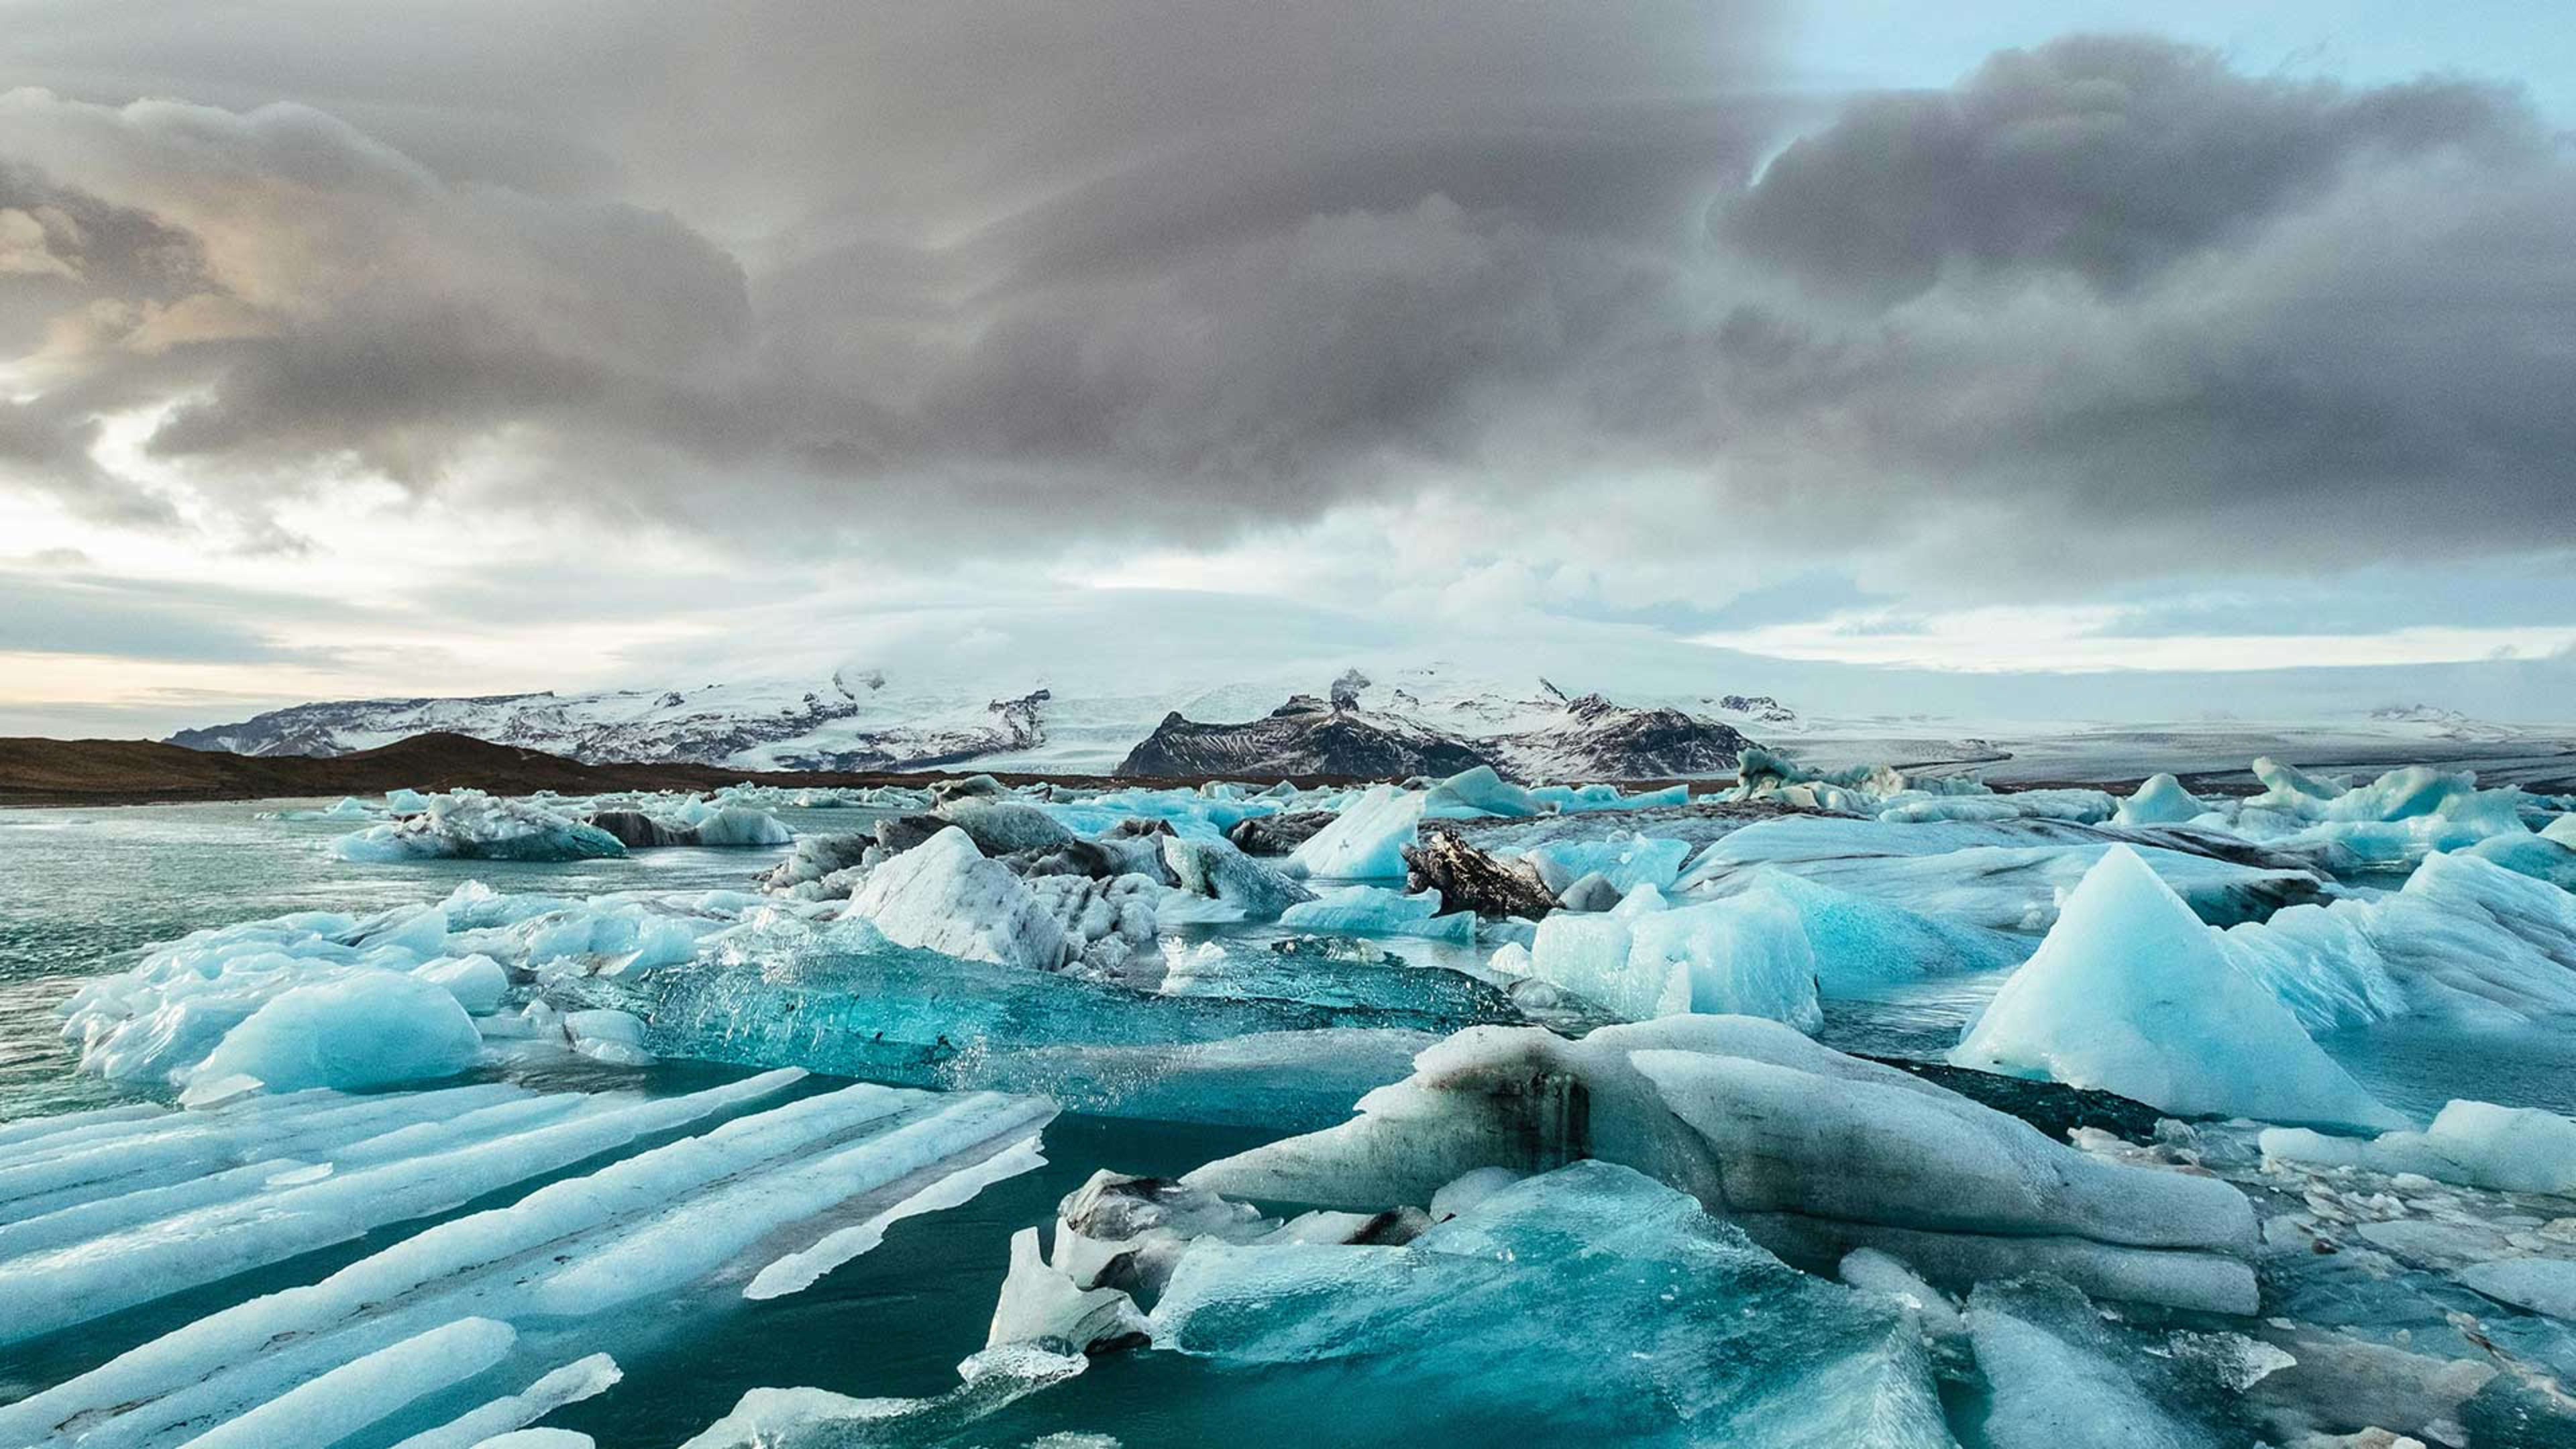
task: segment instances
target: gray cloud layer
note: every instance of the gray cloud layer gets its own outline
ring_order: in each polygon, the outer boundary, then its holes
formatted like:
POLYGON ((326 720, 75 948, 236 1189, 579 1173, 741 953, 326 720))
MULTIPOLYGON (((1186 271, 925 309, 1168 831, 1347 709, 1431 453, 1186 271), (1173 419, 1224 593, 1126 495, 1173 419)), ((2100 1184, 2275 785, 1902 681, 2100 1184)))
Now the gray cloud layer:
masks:
POLYGON ((2151 40, 2078 38, 2001 56, 1948 91, 1859 98, 1754 172, 1792 121, 1765 93, 1771 11, 1753 1, 1469 4, 822 7, 773 1, 716 14, 600 5, 407 7, 366 21, 317 0, 108 18, 68 0, 13 11, 23 70, 53 87, 0 99, 0 329, 41 391, 0 411, 0 470, 134 522, 156 505, 85 458, 96 415, 178 399, 149 444, 163 458, 221 470, 243 515, 354 467, 439 489, 496 453, 550 505, 756 531, 801 510, 844 526, 1197 535, 1441 481, 1505 492, 1631 468, 1703 477, 1710 518, 1775 516, 1901 544, 1955 502, 2017 520, 1995 566, 2116 572, 2098 541, 2116 528, 2137 569, 2576 541, 2568 459, 2576 456, 2576 168, 2513 91, 2453 80, 2364 89, 2237 73, 2212 54, 2151 40))

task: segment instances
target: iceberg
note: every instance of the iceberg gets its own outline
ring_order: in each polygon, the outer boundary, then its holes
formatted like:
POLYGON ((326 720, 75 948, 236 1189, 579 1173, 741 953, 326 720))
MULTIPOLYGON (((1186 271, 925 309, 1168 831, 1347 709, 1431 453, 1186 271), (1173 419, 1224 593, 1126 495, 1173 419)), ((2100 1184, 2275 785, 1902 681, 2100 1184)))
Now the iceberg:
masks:
POLYGON ((531 802, 494 797, 475 789, 425 797, 417 813, 343 837, 332 847, 342 859, 359 862, 394 862, 430 858, 458 858, 528 861, 566 861, 621 856, 627 848, 609 832, 531 802))
POLYGON ((1640 886, 1619 909, 1600 914, 1555 913, 1540 922, 1528 953, 1530 974, 1574 993, 1621 1018, 1633 1021, 1691 1012, 1771 1017, 1810 1032, 1823 1022, 1816 989, 1816 961, 1798 912, 1777 896, 1753 895, 1675 909, 1662 908, 1651 886, 1640 886))
POLYGON ((964 829, 950 825, 923 843, 872 868, 849 902, 844 919, 867 921, 889 941, 967 960, 985 961, 1040 971, 1057 971, 1073 953, 1062 927, 1022 879, 1002 864, 985 858, 964 829))
POLYGON ((2129 847, 2112 846, 2086 874, 2035 955, 2009 978, 1949 1058, 1955 1065, 2105 1089, 2177 1113, 2244 1116, 2274 1122, 2386 1128, 2406 1125, 2404 1119, 2375 1101, 2314 1043, 2288 1008, 2234 962, 2213 931, 2129 847))
POLYGON ((1665 891, 1672 888, 1693 848, 1688 840, 1617 833, 1605 838, 1558 840, 1535 846, 1520 855, 1535 868, 1546 887, 1561 894, 1573 883, 1589 875, 1599 874, 1622 896, 1643 884, 1665 891))
POLYGON ((1342 808, 1334 821, 1296 848, 1286 861, 1286 872, 1294 876, 1365 880, 1403 877, 1405 870, 1402 849, 1415 844, 1417 827, 1423 816, 1427 794, 1383 785, 1373 787, 1342 808))
POLYGON ((1480 765, 1443 779, 1429 790, 1424 809, 1425 819, 1452 819, 1499 817, 1524 817, 1542 813, 1543 804, 1526 789, 1503 780, 1490 765, 1480 765))
POLYGON ((1681 1189, 1782 1256, 1826 1270, 1859 1247, 1888 1250, 1947 1290, 2045 1267, 2102 1296, 2244 1315, 2256 1311, 2254 1210, 2239 1191, 2217 1180, 2118 1164, 2051 1141, 2025 1123, 1903 1072, 1835 1053, 1779 1023, 1748 1017, 1686 1016, 1598 1029, 1577 1043, 1538 1028, 1472 1027, 1420 1055, 1411 1078, 1368 1094, 1351 1121, 1205 1164, 1183 1181, 1229 1197, 1359 1211, 1426 1202, 1446 1184, 1479 1167, 1541 1174, 1582 1158, 1620 1163, 1681 1189))

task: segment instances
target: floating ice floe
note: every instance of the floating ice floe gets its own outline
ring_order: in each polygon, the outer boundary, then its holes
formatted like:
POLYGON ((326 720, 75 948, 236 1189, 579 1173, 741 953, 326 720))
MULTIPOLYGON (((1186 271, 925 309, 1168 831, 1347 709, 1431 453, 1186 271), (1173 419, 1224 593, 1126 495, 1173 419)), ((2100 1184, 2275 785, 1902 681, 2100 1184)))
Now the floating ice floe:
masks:
POLYGON ((2040 1075, 2074 1086, 2101 1088, 2177 1113, 2244 1116, 2272 1122, 2374 1127, 2406 1126, 2404 1119, 2373 1099, 2309 1038, 2297 1019, 2260 981, 2237 966, 2214 933, 2126 846, 2114 846, 2087 872, 2036 953, 2008 979, 1950 1057, 1954 1064, 1988 1071, 2040 1075))
POLYGON ((2260 1135, 2260 1150, 2269 1155, 2308 1164, 2364 1168, 2389 1174, 2412 1173, 2439 1181, 2505 1191, 2576 1196, 2576 1121, 2537 1109, 2515 1109, 2477 1101, 2455 1100, 2444 1107, 2426 1131, 2391 1131, 2371 1140, 2327 1135, 2300 1128, 2269 1128, 2260 1135))
POLYGON ((1315 899, 1287 906, 1278 923, 1288 929, 1341 934, 1416 937, 1464 944, 1473 940, 1477 917, 1471 912, 1442 913, 1443 902, 1437 891, 1413 894, 1381 887, 1361 885, 1331 890, 1315 899))
POLYGON ((1042 1092, 1080 1111, 1171 1120, 1307 1125, 1336 1120, 1359 1094, 1403 1075, 1412 1055, 1440 1034, 1474 1022, 1519 1019, 1507 998, 1486 983, 1439 968, 1290 956, 1258 945, 1170 947, 1158 974, 1142 971, 1133 984, 966 959, 892 945, 856 921, 823 928, 781 919, 755 937, 730 938, 702 959, 653 976, 647 1047, 659 1055, 751 1064, 796 1064, 822 1071, 930 1086, 1042 1092))
POLYGON ((29 1165, 108 1158, 109 1173, 73 1181, 51 1217, 11 1222, 11 1233, 55 1223, 54 1245, 0 1259, 10 1312, 0 1330, 22 1338, 447 1209, 659 1133, 694 1133, 534 1190, 510 1204, 435 1224, 319 1279, 217 1310, 0 1410, 0 1442, 32 1446, 291 1445, 406 1440, 412 1447, 473 1445, 614 1382, 613 1354, 645 1350, 727 1304, 798 1288, 874 1246, 888 1222, 970 1198, 982 1185, 1036 1165, 1035 1138, 1054 1111, 1045 1101, 985 1094, 943 1096, 864 1084, 792 1097, 801 1073, 779 1072, 678 1098, 536 1096, 498 1087, 473 1111, 454 1092, 362 1098, 289 1098, 259 1103, 248 1121, 310 1118, 298 1147, 319 1161, 273 1157, 282 1144, 245 1147, 225 1114, 181 1113, 120 1123, 136 1141, 164 1143, 160 1165, 139 1170, 80 1140, 109 1129, 75 1120, 16 1145, 41 1153, 29 1165), (206 1180, 177 1174, 189 1152, 212 1164, 256 1154, 264 1159, 206 1180))
MULTIPOLYGON (((1314 900, 1314 891, 1249 857, 1227 840, 1166 836, 1161 845, 1162 857, 1183 891, 1224 905, 1226 919, 1267 921, 1299 903, 1314 900)), ((1190 919, 1212 919, 1212 915, 1193 912, 1190 919)))
POLYGON ((1422 1054, 1411 1078, 1367 1095, 1349 1122, 1212 1162, 1187 1175, 1187 1183, 1231 1197, 1361 1211, 1428 1202, 1442 1186, 1479 1167, 1541 1173, 1583 1157, 1621 1163, 1682 1189, 1791 1261, 1830 1266, 1858 1247, 1881 1247, 1946 1289, 2037 1270, 2057 1273, 2096 1295, 2245 1315, 2255 1310, 2254 1214, 2238 1190, 2210 1179, 2124 1168, 2051 1141, 2026 1124, 1905 1073, 1832 1052, 1779 1023, 1750 1018, 1688 1016, 1599 1029, 1577 1043, 1534 1028, 1473 1028, 1422 1054))
POLYGON ((481 1056, 482 1037, 457 997, 430 980, 394 971, 362 970, 289 989, 272 998, 226 1034, 194 1072, 183 1102, 253 1090, 288 1092, 310 1088, 363 1089, 433 1080, 469 1070, 481 1056))
POLYGON ((342 859, 364 862, 394 862, 431 857, 529 861, 567 861, 624 855, 626 846, 605 830, 531 802, 495 797, 476 790, 461 790, 422 798, 416 814, 341 838, 333 848, 342 859))

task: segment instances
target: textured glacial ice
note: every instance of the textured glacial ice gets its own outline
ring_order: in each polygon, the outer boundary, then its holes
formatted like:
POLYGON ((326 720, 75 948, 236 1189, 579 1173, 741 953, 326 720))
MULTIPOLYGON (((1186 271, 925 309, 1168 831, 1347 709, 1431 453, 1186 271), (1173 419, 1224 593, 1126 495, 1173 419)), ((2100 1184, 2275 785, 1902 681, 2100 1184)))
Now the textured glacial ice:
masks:
POLYGON ((1452 971, 1395 964, 1300 959, 1255 946, 1174 947, 1160 979, 1140 987, 958 958, 869 939, 846 923, 818 935, 781 923, 779 938, 748 941, 656 978, 647 1047, 659 1055, 761 1065, 782 1064, 924 1086, 983 1087, 1042 1092, 1081 1110, 1172 1120, 1305 1123, 1335 1120, 1358 1094, 1399 1076, 1430 1034, 1516 1015, 1493 989, 1452 971))
POLYGON ((2236 965, 2215 934, 2127 846, 2114 846, 2086 873, 2036 954, 2007 980, 1951 1057, 1953 1063, 1986 1071, 2045 1076, 2070 1085, 2105 1089, 2178 1113, 2246 1116, 2265 1121, 2383 1128, 2406 1125, 2402 1117, 2375 1101, 2311 1040, 2294 1015, 2261 983, 2236 965))
POLYGON ((2205 920, 2222 925, 2265 918, 2285 904, 2317 899, 2325 885, 2315 871, 2286 862, 2277 866, 2244 864, 2199 851, 2221 849, 2220 842, 2146 831, 2138 835, 2174 841, 2168 845, 2063 821, 2030 818, 2000 822, 1937 821, 1913 824, 1805 816, 1757 822, 1723 836, 1706 848, 1676 884, 1684 893, 1740 890, 1751 873, 1763 865, 1964 926, 2037 935, 2055 922, 2059 901, 2114 844, 2126 843, 2205 920))
POLYGON ((2260 924, 2237 925, 2222 936, 2230 957, 2293 1009, 2311 1030, 2321 1031, 2417 1015, 2475 1024, 2512 1024, 2576 1013, 2576 895, 2470 851, 2429 855, 2394 893, 2286 908, 2260 924))
POLYGON ((1203 1165, 1185 1180, 1227 1196, 1362 1211, 1427 1202, 1442 1186, 1479 1167, 1541 1172, 1587 1156, 1627 1165, 1687 1192, 1786 1255, 1827 1269, 1854 1248, 1882 1245, 1946 1288, 2046 1265, 2102 1295, 2241 1314, 2254 1311, 2254 1214, 2238 1190, 2213 1180, 2119 1166, 2051 1141, 2026 1124, 1902 1072, 1835 1053, 1778 1023, 1743 1017, 1686 1016, 1600 1029, 1576 1043, 1538 1029, 1481 1027, 1459 1034, 1417 1058, 1413 1077, 1367 1095, 1350 1121, 1203 1165))
MULTIPOLYGON (((995 1157, 1033 1165, 1029 1147, 1054 1110, 1043 1101, 986 1094, 943 1096, 861 1084, 766 1105, 800 1075, 789 1071, 688 1097, 616 1107, 627 1115, 658 1109, 664 1130, 725 1114, 722 1125, 538 1188, 510 1204, 434 1225, 315 1281, 223 1308, 0 1410, 0 1443, 105 1448, 173 1443, 211 1432, 220 1444, 329 1444, 359 1422, 376 1442, 468 1422, 501 1399, 568 1395, 601 1372, 596 1362, 566 1383, 541 1377, 597 1353, 643 1346, 740 1301, 769 1265, 808 1258, 840 1234, 923 1196, 956 1201, 944 1180, 993 1181, 995 1157)), ((399 1157, 379 1168, 429 1182, 469 1161, 472 1148, 399 1157)), ((115 1273, 151 1275, 155 1262, 128 1262, 130 1245, 101 1243, 85 1252, 115 1273)), ((418 1193, 375 1209, 388 1222, 424 1214, 418 1193)), ((362 1174, 335 1174, 266 1203, 270 1209, 362 1174)), ((533 1174, 506 1137, 481 1149, 522 1165, 513 1182, 533 1174)), ((480 1194, 454 1183, 436 1189, 450 1206, 480 1194)), ((385 1196, 354 1182, 339 1201, 376 1202, 385 1196)), ((189 1246, 179 1262, 212 1264, 216 1250, 189 1246)), ((634 1140, 629 1131, 555 1165, 634 1140)), ((342 1239, 307 1233, 295 1251, 342 1239)))
POLYGON ((2176 1410, 2187 1395, 2178 1391, 2164 1362, 2117 1342, 2082 1294, 2060 1281, 2035 1281, 1981 1284, 1970 1299, 1968 1317, 1977 1364, 1988 1385, 1989 1407, 1981 1427, 1993 1449, 2225 1449, 2232 1440, 2176 1410))
POLYGON ((604 830, 533 802, 491 796, 474 789, 416 798, 418 812, 407 819, 377 825, 339 840, 333 848, 344 860, 388 862, 427 858, 459 858, 529 861, 567 861, 624 855, 625 846, 604 830))
POLYGON ((1771 1449, 1928 1449, 1950 1443, 1918 1334, 1885 1301, 1790 1270, 1685 1195, 1624 1167, 1586 1161, 1506 1186, 1403 1247, 1330 1244, 1237 1245, 1205 1240, 1182 1256, 1151 1317, 1154 1344, 1224 1369, 1227 1410, 1247 1426, 1273 1424, 1277 1443, 1588 1442, 1763 1445, 1771 1449))

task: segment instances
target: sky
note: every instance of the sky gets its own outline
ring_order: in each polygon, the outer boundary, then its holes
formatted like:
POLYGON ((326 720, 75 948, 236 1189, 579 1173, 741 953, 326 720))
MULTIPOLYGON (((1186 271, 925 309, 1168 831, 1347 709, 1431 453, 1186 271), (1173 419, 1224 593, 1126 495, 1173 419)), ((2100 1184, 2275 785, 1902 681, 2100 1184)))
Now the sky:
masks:
POLYGON ((2321 718, 2418 700, 2512 721, 2576 718, 2576 11, 2519 4, 1665 0, 1132 0, 666 6, 586 0, 0 0, 0 733, 157 735, 306 699, 645 686, 872 664, 991 688, 1193 687, 1354 664, 1448 659, 1582 688, 1770 692, 1817 712, 2079 719, 2321 718))

